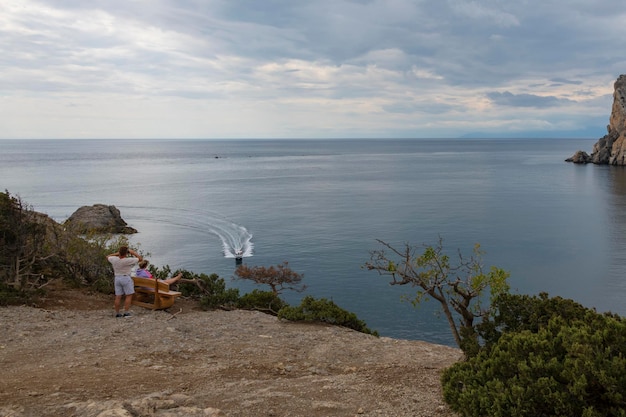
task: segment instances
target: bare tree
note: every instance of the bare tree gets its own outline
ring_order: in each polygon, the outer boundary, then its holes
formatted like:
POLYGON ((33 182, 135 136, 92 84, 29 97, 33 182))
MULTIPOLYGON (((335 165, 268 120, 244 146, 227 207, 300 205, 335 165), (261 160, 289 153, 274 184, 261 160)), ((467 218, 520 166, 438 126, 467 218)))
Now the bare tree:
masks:
POLYGON ((287 261, 275 266, 266 267, 262 266, 249 267, 246 265, 240 265, 235 271, 235 275, 240 279, 246 279, 251 280, 258 284, 264 284, 269 285, 273 293, 277 295, 285 289, 301 292, 305 290, 306 286, 301 283, 303 276, 290 269, 287 261))
POLYGON ((370 261, 365 264, 366 269, 377 271, 380 275, 391 277, 390 285, 409 285, 418 288, 415 298, 411 300, 414 305, 419 304, 427 296, 439 302, 457 344, 462 347, 463 329, 472 330, 469 334, 473 334, 474 319, 484 317, 490 313, 489 303, 484 301, 486 289, 489 289, 492 298, 496 295, 508 291, 509 287, 507 281, 510 273, 492 266, 488 272, 483 271, 482 258, 483 253, 480 249, 480 245, 475 245, 472 256, 466 260, 458 250, 459 264, 451 265, 449 256, 443 253, 443 245, 441 237, 436 246, 424 246, 424 250, 421 254, 417 248, 407 243, 401 250, 386 242, 377 240, 384 248, 370 252, 370 261))

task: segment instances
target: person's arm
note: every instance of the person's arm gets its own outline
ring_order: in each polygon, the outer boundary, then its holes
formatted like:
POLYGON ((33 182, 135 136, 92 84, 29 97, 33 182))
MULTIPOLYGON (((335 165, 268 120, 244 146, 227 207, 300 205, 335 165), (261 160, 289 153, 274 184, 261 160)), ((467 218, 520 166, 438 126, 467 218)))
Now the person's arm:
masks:
POLYGON ((106 256, 107 260, 109 257, 115 256, 119 257, 119 252, 115 252, 117 253, 110 254, 106 256))
POLYGON ((131 256, 132 255, 138 259, 138 262, 140 262, 144 259, 143 258, 140 254, 133 250, 129 249, 128 252, 131 256))

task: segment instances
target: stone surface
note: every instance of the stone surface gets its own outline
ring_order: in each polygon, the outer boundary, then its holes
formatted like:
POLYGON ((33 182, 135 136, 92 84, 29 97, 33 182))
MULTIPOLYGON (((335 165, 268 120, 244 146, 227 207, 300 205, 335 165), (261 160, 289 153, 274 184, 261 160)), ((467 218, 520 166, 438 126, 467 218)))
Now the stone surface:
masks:
POLYGON ((583 164, 591 162, 591 157, 586 152, 579 150, 571 157, 567 159, 566 158, 566 162, 570 162, 583 164))
POLYGON ((607 133, 604 137, 600 138, 594 146, 591 155, 585 159, 574 159, 582 151, 578 151, 572 158, 565 159, 569 162, 585 163, 590 162, 595 164, 610 165, 626 165, 626 75, 622 74, 617 79, 614 84, 614 97, 607 133))
POLYGON ((33 306, 6 307, 1 309, 0 371, 0 416, 25 417, 37 416, 56 417, 176 417, 188 416, 239 417, 262 416, 319 417, 338 416, 455 417, 443 401, 440 382, 441 371, 463 357, 458 349, 423 342, 371 336, 336 326, 286 322, 261 312, 245 311, 200 311, 192 300, 178 299, 171 312, 135 308, 133 318, 113 318, 113 297, 51 287, 46 299, 33 306))
POLYGON ((72 230, 81 233, 93 232, 100 233, 133 234, 138 230, 128 226, 126 222, 122 219, 119 209, 112 205, 98 204, 91 206, 85 206, 81 207, 77 210, 63 223, 72 230))

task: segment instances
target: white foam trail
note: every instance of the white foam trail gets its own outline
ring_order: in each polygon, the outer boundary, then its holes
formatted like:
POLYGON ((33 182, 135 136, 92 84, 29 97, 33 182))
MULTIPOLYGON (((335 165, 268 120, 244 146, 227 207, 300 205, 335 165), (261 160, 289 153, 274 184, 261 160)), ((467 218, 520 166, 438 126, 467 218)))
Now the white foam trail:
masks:
POLYGON ((213 222, 218 224, 210 224, 209 227, 210 232, 218 236, 222 243, 223 251, 225 258, 235 258, 237 252, 241 251, 243 257, 249 257, 253 256, 254 245, 251 241, 253 235, 244 227, 230 222, 224 221, 222 222, 213 222))
POLYGON ((145 216, 145 211, 153 215, 148 219, 154 222, 160 222, 194 230, 201 230, 210 233, 219 237, 222 243, 222 250, 226 258, 235 258, 238 251, 241 251, 243 257, 249 257, 253 256, 254 245, 251 241, 252 235, 246 228, 230 221, 223 217, 217 214, 200 210, 186 210, 154 207, 146 208, 138 206, 127 206, 124 208, 139 210, 142 214, 138 217, 145 216))

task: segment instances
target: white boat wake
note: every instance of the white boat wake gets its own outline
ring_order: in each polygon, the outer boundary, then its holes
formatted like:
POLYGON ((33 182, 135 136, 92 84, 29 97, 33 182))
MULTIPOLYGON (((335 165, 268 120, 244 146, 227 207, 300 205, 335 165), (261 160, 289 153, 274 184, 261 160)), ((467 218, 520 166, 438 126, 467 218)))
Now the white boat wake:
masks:
POLYGON ((244 257, 249 257, 253 256, 254 245, 251 241, 252 235, 246 228, 231 221, 217 214, 198 210, 187 210, 152 207, 147 208, 135 206, 126 206, 125 209, 137 211, 137 216, 156 223, 163 223, 215 235, 221 240, 224 257, 240 259, 244 257), (146 217, 146 212, 151 214, 146 217))
POLYGON ((213 224, 208 225, 210 232, 218 236, 222 243, 223 251, 225 258, 248 257, 253 256, 254 245, 251 241, 253 235, 244 227, 231 222, 224 221, 218 222, 213 221, 213 224))

